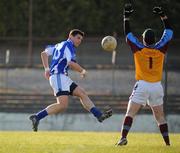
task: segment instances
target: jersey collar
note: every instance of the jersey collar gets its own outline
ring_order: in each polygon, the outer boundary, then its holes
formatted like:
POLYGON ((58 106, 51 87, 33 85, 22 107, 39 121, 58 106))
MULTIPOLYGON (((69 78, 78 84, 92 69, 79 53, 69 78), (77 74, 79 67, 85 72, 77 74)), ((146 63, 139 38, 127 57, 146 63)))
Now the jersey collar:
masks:
POLYGON ((74 44, 72 40, 68 39, 67 38, 67 42, 69 42, 74 48, 74 44))
POLYGON ((69 45, 74 51, 75 53, 76 51, 76 47, 74 45, 73 41, 69 39, 67 39, 67 41, 69 45))
POLYGON ((152 48, 152 50, 155 46, 155 44, 149 45, 144 44, 144 46, 148 48, 152 48))

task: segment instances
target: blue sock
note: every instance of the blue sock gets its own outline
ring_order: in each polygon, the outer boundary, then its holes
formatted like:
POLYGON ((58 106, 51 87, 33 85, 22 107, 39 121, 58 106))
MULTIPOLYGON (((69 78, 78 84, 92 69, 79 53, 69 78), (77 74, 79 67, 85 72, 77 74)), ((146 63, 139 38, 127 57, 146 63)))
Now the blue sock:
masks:
POLYGON ((36 114, 38 120, 40 120, 48 115, 47 111, 46 110, 45 108, 44 110, 42 110, 36 114))
POLYGON ((99 118, 102 114, 100 110, 95 107, 94 107, 90 109, 90 112, 97 118, 99 118))

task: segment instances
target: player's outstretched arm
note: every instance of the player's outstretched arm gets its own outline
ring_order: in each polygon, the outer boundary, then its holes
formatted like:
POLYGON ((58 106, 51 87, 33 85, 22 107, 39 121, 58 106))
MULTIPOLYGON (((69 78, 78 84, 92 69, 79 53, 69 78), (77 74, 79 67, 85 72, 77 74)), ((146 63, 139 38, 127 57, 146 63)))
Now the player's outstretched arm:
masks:
POLYGON ((68 64, 70 68, 74 70, 75 71, 79 72, 82 78, 84 78, 86 76, 87 72, 84 68, 83 68, 77 63, 72 61, 71 60, 68 64))
POLYGON ((170 24, 167 16, 163 10, 162 7, 159 6, 155 6, 153 9, 153 13, 159 15, 163 23, 164 27, 164 29, 172 29, 171 25, 170 24))
POLYGON ((162 36, 159 42, 157 42, 155 47, 160 50, 162 51, 160 52, 166 53, 167 51, 168 42, 172 39, 173 35, 173 31, 168 19, 168 18, 160 6, 155 6, 153 9, 153 13, 160 16, 161 19, 163 23, 164 27, 164 31, 162 36))
POLYGON ((134 12, 134 10, 131 3, 126 3, 124 7, 123 15, 124 25, 124 32, 126 36, 129 32, 131 32, 129 20, 130 19, 130 15, 134 12))

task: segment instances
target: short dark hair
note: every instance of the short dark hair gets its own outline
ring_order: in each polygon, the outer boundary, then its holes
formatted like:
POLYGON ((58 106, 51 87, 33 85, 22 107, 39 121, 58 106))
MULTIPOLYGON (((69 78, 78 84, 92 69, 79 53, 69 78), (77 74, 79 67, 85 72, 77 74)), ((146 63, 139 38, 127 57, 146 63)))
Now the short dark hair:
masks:
POLYGON ((155 43, 155 34, 153 30, 149 28, 147 29, 143 32, 143 38, 147 45, 151 45, 155 43))
POLYGON ((84 32, 78 29, 72 29, 69 34, 69 35, 76 36, 78 34, 79 34, 83 37, 84 36, 84 32))

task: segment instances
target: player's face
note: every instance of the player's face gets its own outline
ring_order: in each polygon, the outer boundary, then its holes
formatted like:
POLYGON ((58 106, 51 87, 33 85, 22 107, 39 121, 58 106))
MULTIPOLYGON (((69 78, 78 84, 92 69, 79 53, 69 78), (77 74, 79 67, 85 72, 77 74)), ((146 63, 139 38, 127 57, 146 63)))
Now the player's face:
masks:
POLYGON ((77 36, 71 36, 71 40, 73 41, 75 47, 78 47, 81 43, 83 39, 83 37, 79 34, 75 35, 77 36))

